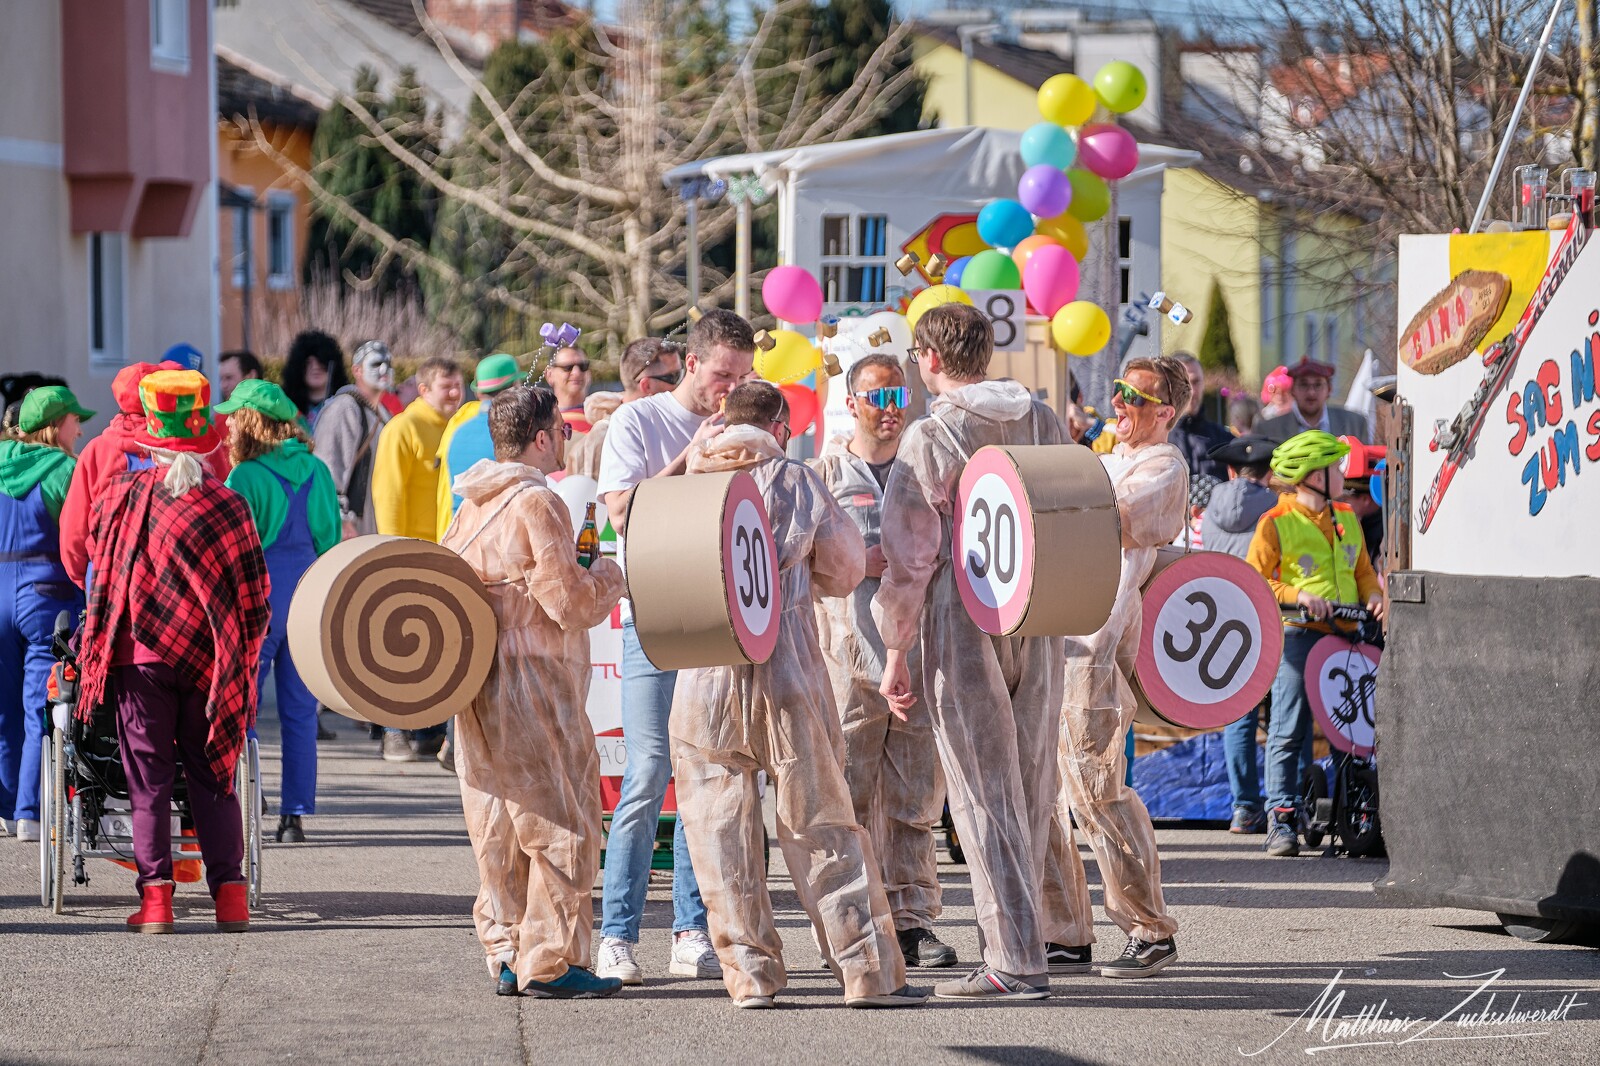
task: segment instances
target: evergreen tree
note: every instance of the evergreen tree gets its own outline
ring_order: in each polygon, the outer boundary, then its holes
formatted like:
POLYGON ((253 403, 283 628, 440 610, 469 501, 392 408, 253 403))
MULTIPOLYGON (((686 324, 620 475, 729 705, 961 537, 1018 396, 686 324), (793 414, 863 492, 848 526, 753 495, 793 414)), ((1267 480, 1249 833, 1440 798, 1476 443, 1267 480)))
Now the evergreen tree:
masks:
POLYGON ((1237 370, 1235 347, 1231 333, 1229 313, 1225 298, 1218 284, 1214 281, 1211 290, 1206 326, 1197 356, 1206 370, 1237 370))

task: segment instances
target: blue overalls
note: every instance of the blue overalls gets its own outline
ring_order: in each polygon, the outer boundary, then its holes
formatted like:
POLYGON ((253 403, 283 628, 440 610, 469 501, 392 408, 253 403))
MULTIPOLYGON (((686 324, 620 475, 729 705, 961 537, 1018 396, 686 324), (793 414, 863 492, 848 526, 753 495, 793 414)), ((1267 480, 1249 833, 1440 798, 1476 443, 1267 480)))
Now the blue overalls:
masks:
POLYGON ((40 750, 48 729, 47 682, 54 659, 51 644, 56 616, 63 610, 71 612, 75 628, 85 601, 82 594, 68 577, 59 556, 59 525, 46 506, 40 484, 20 500, 0 493, 0 817, 37 821, 40 815, 40 750))
POLYGON ((280 815, 307 815, 315 813, 318 702, 301 680, 292 661, 286 636, 289 608, 299 580, 318 557, 309 525, 308 503, 315 480, 308 478, 297 491, 290 481, 272 471, 288 500, 288 510, 275 542, 263 550, 270 581, 271 622, 260 656, 258 691, 264 691, 269 669, 275 677, 277 709, 281 728, 282 779, 280 815))

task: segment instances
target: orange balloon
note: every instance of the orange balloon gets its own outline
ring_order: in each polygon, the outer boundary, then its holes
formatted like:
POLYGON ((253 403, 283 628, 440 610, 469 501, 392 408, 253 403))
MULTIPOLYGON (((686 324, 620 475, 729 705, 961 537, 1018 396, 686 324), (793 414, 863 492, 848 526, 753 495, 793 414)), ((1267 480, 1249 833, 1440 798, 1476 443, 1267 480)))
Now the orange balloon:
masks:
POLYGON ((1064 213, 1057 217, 1039 221, 1036 227, 1037 235, 1048 236, 1067 248, 1075 258, 1081 261, 1087 254, 1089 245, 1088 236, 1083 223, 1068 213, 1064 213))
POLYGON ((1055 245, 1059 246, 1061 242, 1052 236, 1040 233, 1036 233, 1018 243, 1013 250, 1012 257, 1018 268, 1025 275, 1028 261, 1036 250, 1044 246, 1055 245))

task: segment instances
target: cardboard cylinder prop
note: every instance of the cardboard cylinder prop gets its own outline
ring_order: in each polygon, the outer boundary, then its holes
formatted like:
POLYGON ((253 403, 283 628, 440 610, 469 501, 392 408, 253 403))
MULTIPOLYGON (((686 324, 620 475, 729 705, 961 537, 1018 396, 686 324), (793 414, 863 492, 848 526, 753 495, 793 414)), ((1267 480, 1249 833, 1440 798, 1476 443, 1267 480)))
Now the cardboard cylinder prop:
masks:
POLYGON ((1313 645, 1306 662, 1304 677, 1308 700, 1315 718, 1331 746, 1340 751, 1362 757, 1371 756, 1375 746, 1375 697, 1378 667, 1383 653, 1377 647, 1330 634, 1313 645))
POLYGON ((631 503, 624 551, 629 593, 637 635, 646 657, 660 670, 765 663, 775 649, 782 606, 778 577, 778 559, 770 522, 756 482, 747 472, 737 471, 646 480, 637 486, 631 503))
POLYGON ((1106 624, 1115 601, 1121 569, 1121 526, 1111 481, 1097 455, 1078 445, 982 447, 969 460, 959 481, 952 544, 956 581, 964 606, 979 629, 992 635, 1077 636, 1091 634, 1106 624))
POLYGON ((438 725, 468 706, 481 690, 492 668, 498 625, 486 591, 470 566, 452 551, 428 542, 404 537, 369 535, 345 541, 325 554, 307 570, 296 589, 288 617, 288 643, 295 666, 309 689, 324 705, 348 716, 391 728, 416 729, 438 725))
POLYGON ((1283 638, 1279 608, 1265 580, 1247 562, 1225 553, 1201 551, 1184 554, 1180 549, 1163 549, 1155 571, 1143 590, 1142 626, 1135 670, 1137 685, 1156 717, 1173 725, 1202 730, 1221 728, 1239 719, 1260 703, 1270 690, 1282 652, 1283 638))

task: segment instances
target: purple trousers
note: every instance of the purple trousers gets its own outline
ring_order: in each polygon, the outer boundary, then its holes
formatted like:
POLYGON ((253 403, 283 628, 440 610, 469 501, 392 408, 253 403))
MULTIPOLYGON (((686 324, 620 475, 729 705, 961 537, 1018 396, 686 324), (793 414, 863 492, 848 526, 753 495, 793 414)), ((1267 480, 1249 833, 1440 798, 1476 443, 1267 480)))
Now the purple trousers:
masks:
POLYGON ((121 755, 129 786, 138 885, 173 879, 171 802, 179 758, 188 786, 188 802, 213 899, 222 884, 241 881, 244 845, 240 798, 230 790, 233 782, 217 778, 204 751, 210 726, 206 713, 207 693, 187 683, 167 664, 140 664, 113 667, 113 680, 121 739, 121 755))

